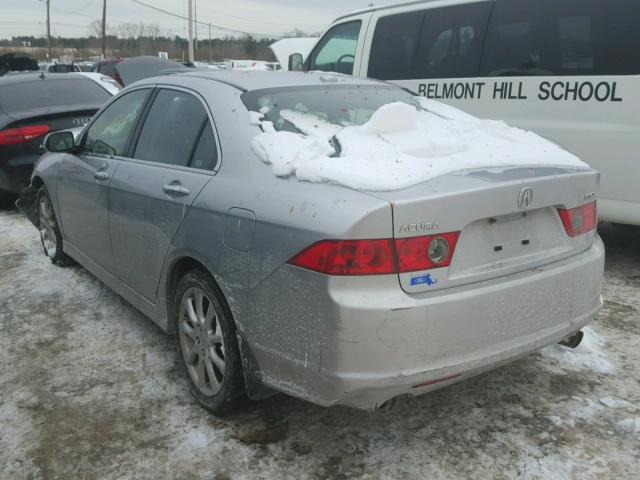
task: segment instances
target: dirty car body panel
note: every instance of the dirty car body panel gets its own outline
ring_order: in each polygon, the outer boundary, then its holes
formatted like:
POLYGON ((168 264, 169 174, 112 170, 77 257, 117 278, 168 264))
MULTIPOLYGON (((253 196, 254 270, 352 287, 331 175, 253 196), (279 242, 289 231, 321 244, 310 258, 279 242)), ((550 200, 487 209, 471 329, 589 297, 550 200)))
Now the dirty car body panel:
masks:
MULTIPOLYGON (((31 191, 45 184, 61 223, 65 251, 168 332, 175 331, 174 291, 177 272, 186 261, 208 270, 226 299, 236 324, 247 389, 254 398, 274 389, 326 406, 340 404, 370 410, 399 395, 419 395, 497 366, 567 337, 594 318, 601 306, 604 248, 594 229, 570 238, 558 212, 593 202, 599 175, 590 169, 552 168, 509 168, 452 173, 413 187, 389 192, 360 191, 331 184, 309 183, 275 176, 270 166, 261 162, 251 148, 251 140, 262 131, 251 122, 241 95, 248 91, 289 86, 323 88, 322 75, 249 72, 192 72, 145 79, 131 86, 98 113, 94 122, 124 95, 139 88, 152 90, 131 130, 119 155, 101 155, 112 166, 102 170, 81 154, 91 124, 84 130, 75 153, 46 154, 35 168, 31 191), (460 235, 449 267, 416 272, 350 276, 328 274, 291 264, 291 260, 314 244, 328 240, 387 239, 391 242, 454 231, 460 235), (197 167, 160 163, 161 151, 151 158, 140 158, 136 141, 152 117, 147 113, 162 90, 177 90, 193 96, 202 104, 215 141, 215 162, 197 167), (92 195, 102 203, 85 203, 88 212, 106 207, 107 244, 81 240, 71 233, 82 229, 64 201, 68 182, 62 167, 69 161, 80 162, 87 170, 103 171, 104 191, 92 195), (517 206, 524 188, 537 192, 525 205, 517 206)), ((377 82, 340 76, 331 80, 349 88, 376 88, 377 82)))

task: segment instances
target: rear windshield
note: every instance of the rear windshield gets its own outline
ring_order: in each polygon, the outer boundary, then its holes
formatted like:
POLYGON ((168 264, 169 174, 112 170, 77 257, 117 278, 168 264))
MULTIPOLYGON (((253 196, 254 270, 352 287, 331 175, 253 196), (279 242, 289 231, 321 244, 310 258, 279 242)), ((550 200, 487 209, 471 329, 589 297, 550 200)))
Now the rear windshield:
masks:
POLYGON ((375 111, 384 105, 395 102, 403 102, 421 108, 417 101, 411 93, 395 86, 379 85, 363 86, 359 85, 331 86, 292 87, 267 89, 251 91, 241 95, 245 105, 250 111, 260 112, 265 115, 264 120, 273 122, 274 128, 280 131, 284 130, 298 132, 297 128, 279 114, 284 110, 313 115, 330 123, 344 126, 361 125, 367 122, 375 111))
POLYGON ((91 80, 79 78, 75 79, 52 79, 48 78, 44 80, 37 80, 0 86, 0 108, 7 113, 63 106, 84 105, 102 105, 112 97, 107 91, 91 80))

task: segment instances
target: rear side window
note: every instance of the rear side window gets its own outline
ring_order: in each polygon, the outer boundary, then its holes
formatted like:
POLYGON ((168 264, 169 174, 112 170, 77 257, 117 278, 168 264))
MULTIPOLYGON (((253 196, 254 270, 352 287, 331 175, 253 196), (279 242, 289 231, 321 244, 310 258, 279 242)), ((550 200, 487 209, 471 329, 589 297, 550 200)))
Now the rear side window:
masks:
POLYGON ((164 89, 159 91, 151 107, 141 130, 134 155, 136 159, 180 166, 189 166, 192 155, 208 118, 203 105, 196 97, 188 93, 175 90, 164 89))
POLYGON ((106 108, 88 129, 84 142, 84 151, 92 154, 112 156, 123 156, 131 135, 150 91, 146 89, 133 91, 118 98, 106 108))
POLYGON ((36 109, 45 109, 65 106, 71 108, 76 105, 101 105, 105 103, 111 98, 110 94, 90 79, 77 78, 53 79, 48 78, 44 80, 27 81, 22 83, 12 83, 0 87, 0 106, 6 113, 26 111, 36 109))
POLYGON ((424 16, 424 12, 409 12, 400 14, 383 17, 378 20, 372 42, 368 72, 368 77, 384 80, 399 80, 415 78, 415 65, 416 51, 424 16))
POLYGON ((461 78, 478 76, 485 33, 492 6, 492 2, 481 2, 443 8, 431 9, 426 11, 415 62, 416 67, 415 78, 461 78))
POLYGON ((640 29, 637 22, 640 17, 640 4, 634 0, 541 0, 533 2, 526 0, 498 0, 496 4, 488 31, 481 73, 487 76, 540 75, 613 75, 640 74, 640 29))
POLYGON ((193 168, 203 169, 208 170, 213 169, 217 162, 217 150, 215 137, 211 126, 207 118, 204 124, 201 134, 193 154, 190 166, 193 168))
POLYGON ((312 53, 310 57, 310 70, 316 70, 336 72, 350 75, 353 74, 354 65, 357 45, 361 27, 361 21, 355 21, 338 25, 329 30, 321 40, 312 53))

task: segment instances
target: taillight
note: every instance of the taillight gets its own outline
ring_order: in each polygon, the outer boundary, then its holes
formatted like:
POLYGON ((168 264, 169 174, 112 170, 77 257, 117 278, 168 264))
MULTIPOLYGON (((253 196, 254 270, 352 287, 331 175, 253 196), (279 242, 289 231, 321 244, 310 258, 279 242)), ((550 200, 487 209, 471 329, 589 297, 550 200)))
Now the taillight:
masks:
POLYGON ((116 71, 113 76, 114 80, 122 87, 124 87, 124 83, 121 76, 118 71, 116 71))
POLYGON ((0 131, 0 145, 10 145, 24 143, 28 142, 49 132, 51 128, 47 125, 29 125, 31 126, 26 126, 8 129, 0 131))
POLYGON ((399 273, 403 273, 445 267, 450 265, 460 232, 450 232, 436 235, 396 239, 395 243, 398 260, 399 273))
POLYGON ((595 201, 594 202, 571 209, 558 209, 559 214, 567 234, 571 237, 575 237, 583 234, 595 229, 597 226, 597 205, 595 201))
POLYGON ((303 268, 330 275, 377 275, 410 272, 445 267, 450 265, 459 236, 461 232, 451 232, 442 234, 402 239, 344 240, 329 240, 321 241, 312 245, 291 259, 288 263, 303 268))
POLYGON ((396 272, 392 241, 387 239, 376 239, 372 240, 327 240, 316 243, 304 250, 289 261, 290 264, 329 275, 369 275, 390 274, 396 272))

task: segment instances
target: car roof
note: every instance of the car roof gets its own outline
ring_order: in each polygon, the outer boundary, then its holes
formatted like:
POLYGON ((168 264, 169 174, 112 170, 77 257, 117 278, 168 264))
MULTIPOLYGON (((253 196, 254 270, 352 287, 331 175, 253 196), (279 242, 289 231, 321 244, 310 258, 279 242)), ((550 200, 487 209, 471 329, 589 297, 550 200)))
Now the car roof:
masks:
MULTIPOLYGON (((335 84, 348 85, 385 85, 385 82, 328 72, 312 72, 256 71, 214 70, 207 69, 199 70, 190 69, 189 71, 178 71, 169 76, 174 80, 183 77, 207 79, 227 84, 243 91, 249 91, 270 88, 305 86, 323 86, 335 84)), ((167 76, 157 76, 136 82, 137 85, 167 82, 167 76)))
POLYGON ((83 78, 79 76, 69 73, 50 73, 33 71, 35 72, 25 72, 18 75, 8 75, 0 77, 0 85, 6 85, 20 83, 51 80, 65 80, 83 78))
MULTIPOLYGON (((374 6, 361 9, 340 16, 335 19, 332 24, 337 22, 340 20, 346 19, 356 15, 390 9, 396 9, 394 8, 416 5, 431 3, 438 0, 410 0, 402 2, 386 5, 374 6)), ((474 3, 480 1, 494 1, 492 0, 468 0, 467 4, 468 3, 474 3)))

